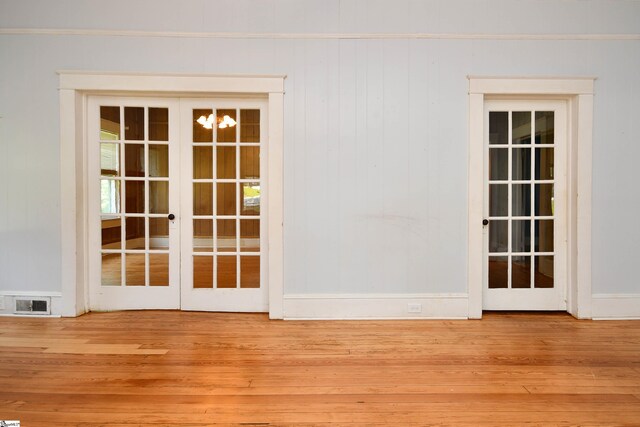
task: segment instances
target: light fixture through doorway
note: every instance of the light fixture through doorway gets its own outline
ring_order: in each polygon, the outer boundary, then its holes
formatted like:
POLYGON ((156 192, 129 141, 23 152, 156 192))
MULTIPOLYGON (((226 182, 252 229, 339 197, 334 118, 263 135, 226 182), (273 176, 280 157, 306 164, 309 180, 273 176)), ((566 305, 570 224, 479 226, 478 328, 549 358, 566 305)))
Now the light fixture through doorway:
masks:
MULTIPOLYGON (((232 127, 236 125, 236 121, 228 115, 225 115, 221 118, 217 118, 218 126, 219 128, 223 129, 228 127, 232 127)), ((196 121, 201 124, 205 129, 212 129, 214 121, 215 123, 216 118, 212 113, 208 117, 200 116, 196 121)))

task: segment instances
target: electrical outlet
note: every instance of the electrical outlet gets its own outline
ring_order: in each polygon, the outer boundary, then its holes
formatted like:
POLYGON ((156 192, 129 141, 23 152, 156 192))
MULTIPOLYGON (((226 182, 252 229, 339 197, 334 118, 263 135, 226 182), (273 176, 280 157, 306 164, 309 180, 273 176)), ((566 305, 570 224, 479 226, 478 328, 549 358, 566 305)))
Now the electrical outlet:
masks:
POLYGON ((422 305, 418 303, 409 303, 408 306, 408 312, 411 313, 421 313, 422 311, 422 305))

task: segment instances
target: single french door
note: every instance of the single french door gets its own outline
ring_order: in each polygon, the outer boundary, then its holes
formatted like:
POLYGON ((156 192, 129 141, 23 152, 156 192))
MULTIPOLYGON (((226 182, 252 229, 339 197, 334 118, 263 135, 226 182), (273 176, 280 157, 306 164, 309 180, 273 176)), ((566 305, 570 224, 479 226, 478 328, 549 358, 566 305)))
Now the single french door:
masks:
POLYGON ((485 192, 484 221, 485 261, 483 295, 483 310, 566 310, 566 190, 567 114, 565 101, 534 101, 490 100, 485 102, 485 192))
POLYGON ((182 275, 182 309, 189 310, 231 311, 268 311, 268 295, 266 287, 267 263, 263 254, 267 246, 266 233, 266 172, 266 138, 267 132, 266 101, 214 100, 184 99, 181 103, 181 116, 183 120, 182 136, 182 275))
POLYGON ((88 105, 88 211, 90 248, 90 308, 96 310, 180 308, 179 294, 180 246, 177 218, 180 214, 179 191, 179 103, 176 99, 142 98, 90 97, 88 105))
POLYGON ((143 309, 172 309, 226 311, 267 311, 266 258, 263 254, 267 245, 265 228, 266 162, 266 101, 237 100, 90 97, 88 104, 88 208, 90 255, 90 309, 96 310, 143 309))

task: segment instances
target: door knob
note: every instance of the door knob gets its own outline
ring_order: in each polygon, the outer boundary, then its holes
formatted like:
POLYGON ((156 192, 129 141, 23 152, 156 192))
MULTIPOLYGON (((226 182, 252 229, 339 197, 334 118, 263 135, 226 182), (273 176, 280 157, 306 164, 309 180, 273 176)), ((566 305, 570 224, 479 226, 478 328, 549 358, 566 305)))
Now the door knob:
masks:
POLYGON ((485 226, 489 224, 489 220, 487 219, 483 219, 482 223, 484 227, 485 226))
POLYGON ((173 214, 169 214, 168 217, 169 220, 173 220, 175 219, 175 215, 173 214))

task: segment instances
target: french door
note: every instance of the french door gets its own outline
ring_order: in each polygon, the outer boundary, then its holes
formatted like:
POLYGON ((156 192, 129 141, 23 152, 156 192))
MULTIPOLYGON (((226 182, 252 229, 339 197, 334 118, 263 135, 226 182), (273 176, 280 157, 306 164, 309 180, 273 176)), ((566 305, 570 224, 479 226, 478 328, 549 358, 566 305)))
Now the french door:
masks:
POLYGON ((179 308, 179 271, 180 267, 179 232, 175 218, 172 222, 167 216, 180 214, 178 178, 179 174, 179 104, 177 100, 165 99, 104 98, 91 98, 88 107, 88 206, 90 253, 90 307, 95 310, 105 310, 147 308, 179 308))
POLYGON ((566 189, 567 115, 565 102, 534 100, 528 101, 490 100, 485 103, 485 168, 484 238, 485 254, 483 300, 483 310, 566 310, 566 189))
POLYGON ((266 201, 266 103, 259 100, 200 100, 152 98, 90 97, 88 107, 88 182, 87 189, 90 255, 90 309, 96 310, 141 309, 172 309, 230 311, 267 311, 266 262, 263 252, 266 247, 265 210, 260 208, 266 201))
POLYGON ((190 125, 182 127, 182 176, 181 193, 183 198, 182 227, 182 308, 188 310, 233 311, 268 311, 268 293, 264 285, 267 272, 266 257, 261 255, 267 246, 266 233, 260 231, 266 229, 266 210, 262 208, 266 203, 266 102, 245 101, 201 100, 181 101, 181 118, 190 125))

